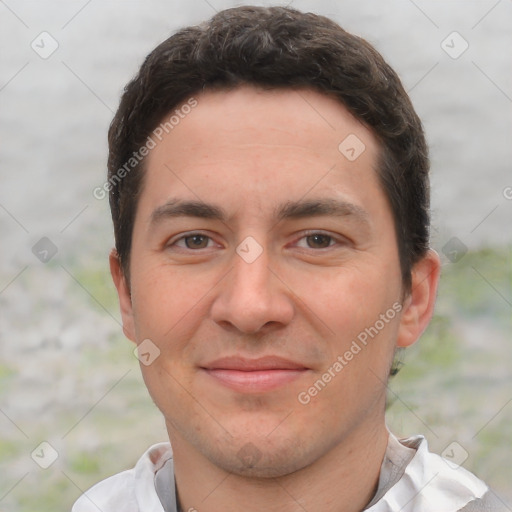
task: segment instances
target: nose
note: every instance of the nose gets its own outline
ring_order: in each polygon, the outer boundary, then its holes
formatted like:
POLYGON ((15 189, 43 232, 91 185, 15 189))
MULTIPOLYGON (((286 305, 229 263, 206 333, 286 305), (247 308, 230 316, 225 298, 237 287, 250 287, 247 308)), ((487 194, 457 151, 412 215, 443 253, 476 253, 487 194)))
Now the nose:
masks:
POLYGON ((291 321, 294 315, 293 294, 280 277, 277 271, 272 269, 268 251, 264 248, 262 253, 253 261, 244 258, 242 253, 233 253, 233 268, 221 282, 217 297, 212 305, 211 315, 214 321, 223 327, 232 326, 242 333, 253 334, 272 327, 283 327, 291 321))

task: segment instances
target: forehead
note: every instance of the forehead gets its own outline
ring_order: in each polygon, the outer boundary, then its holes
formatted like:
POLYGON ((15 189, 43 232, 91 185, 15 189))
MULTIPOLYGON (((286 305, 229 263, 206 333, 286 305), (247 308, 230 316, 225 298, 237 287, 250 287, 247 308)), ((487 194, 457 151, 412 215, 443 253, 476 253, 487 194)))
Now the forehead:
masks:
MULTIPOLYGON (((245 85, 232 90, 207 90, 193 97, 196 106, 192 109, 187 106, 186 102, 165 117, 160 126, 160 132, 164 138, 172 132, 175 140, 188 147, 198 142, 202 144, 214 141, 216 145, 222 146, 224 142, 231 144, 247 144, 256 143, 272 145, 287 143, 298 148, 320 149, 329 151, 333 157, 338 157, 340 139, 352 134, 359 138, 356 149, 362 150, 361 142, 371 154, 376 148, 376 141, 371 131, 352 115, 344 105, 335 98, 311 89, 288 89, 282 88, 266 89, 245 85), (166 125, 166 121, 172 119, 173 126, 166 125)), ((352 141, 357 142, 353 136, 352 141)))
MULTIPOLYGON (((309 194, 339 196, 355 204, 374 201, 378 195, 382 201, 384 196, 378 185, 376 165, 379 148, 376 139, 370 130, 352 116, 344 106, 335 99, 314 91, 280 89, 266 90, 245 86, 231 91, 206 91, 194 97, 197 104, 194 108, 174 111, 173 124, 162 124, 156 146, 147 157, 144 189, 140 203, 150 203, 154 208, 166 203, 169 197, 184 196, 188 199, 211 201, 212 192, 218 202, 231 202, 238 208, 258 205, 260 211, 286 196, 296 200, 309 194)), ((140 204, 143 209, 151 205, 140 204)))

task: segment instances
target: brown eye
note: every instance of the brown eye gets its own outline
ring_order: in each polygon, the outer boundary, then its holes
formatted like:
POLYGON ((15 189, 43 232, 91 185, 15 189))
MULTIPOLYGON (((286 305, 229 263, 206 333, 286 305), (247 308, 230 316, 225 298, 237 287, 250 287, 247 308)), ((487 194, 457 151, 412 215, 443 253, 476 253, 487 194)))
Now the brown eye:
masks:
POLYGON ((202 249, 208 246, 209 237, 204 235, 197 234, 197 235, 188 236, 183 238, 185 242, 186 247, 190 249, 202 249))
POLYGON ((306 237, 307 239, 307 243, 310 248, 325 248, 331 246, 332 237, 327 235, 321 234, 313 234, 315 235, 310 235, 306 237))

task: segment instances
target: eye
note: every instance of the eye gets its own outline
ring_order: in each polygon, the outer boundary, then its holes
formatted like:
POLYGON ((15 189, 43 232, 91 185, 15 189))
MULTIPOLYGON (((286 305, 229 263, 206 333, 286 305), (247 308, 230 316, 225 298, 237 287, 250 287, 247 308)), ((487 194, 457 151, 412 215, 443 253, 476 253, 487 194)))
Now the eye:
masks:
POLYGON ((182 237, 178 239, 174 242, 169 245, 172 246, 176 246, 183 249, 191 249, 193 250, 198 249, 203 249, 211 247, 210 242, 212 242, 211 238, 206 235, 199 233, 193 233, 182 237))
POLYGON ((297 245, 303 248, 322 249, 327 248, 331 246, 336 244, 337 240, 332 236, 324 233, 318 232, 315 232, 307 234, 300 239, 297 245), (306 245, 300 242, 304 240, 306 245))

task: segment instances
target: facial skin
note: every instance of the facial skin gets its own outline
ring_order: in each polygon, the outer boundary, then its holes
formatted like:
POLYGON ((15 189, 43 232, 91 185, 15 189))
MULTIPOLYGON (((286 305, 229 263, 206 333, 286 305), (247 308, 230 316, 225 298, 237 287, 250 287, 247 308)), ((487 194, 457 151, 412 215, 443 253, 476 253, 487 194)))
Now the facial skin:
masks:
POLYGON ((431 251, 414 267, 412 293, 404 298, 396 238, 391 211, 375 173, 379 147, 375 137, 338 102, 314 91, 266 90, 244 87, 228 92, 206 92, 196 96, 199 105, 152 150, 146 162, 145 184, 139 200, 133 234, 129 291, 114 251, 111 256, 111 271, 119 294, 125 335, 138 344, 148 338, 160 349, 160 356, 141 370, 150 393, 165 418, 174 453, 177 486, 183 510, 193 507, 200 511, 269 510, 283 511, 310 510, 362 510, 374 494, 387 442, 384 414, 387 377, 395 348, 409 346, 419 337, 431 317, 439 272, 439 258, 431 251), (306 406, 298 400, 299 393, 307 391, 367 327, 371 326, 397 302, 403 307, 306 406), (302 370, 255 373, 214 370, 216 359, 235 355, 250 361, 274 355, 295 363, 302 370), (223 219, 171 214, 178 203, 194 201, 213 205, 224 212, 223 219), (292 211, 290 203, 338 202, 343 206, 337 214, 292 211), (364 153, 350 162, 337 148, 349 134, 355 134, 366 146, 364 153))

